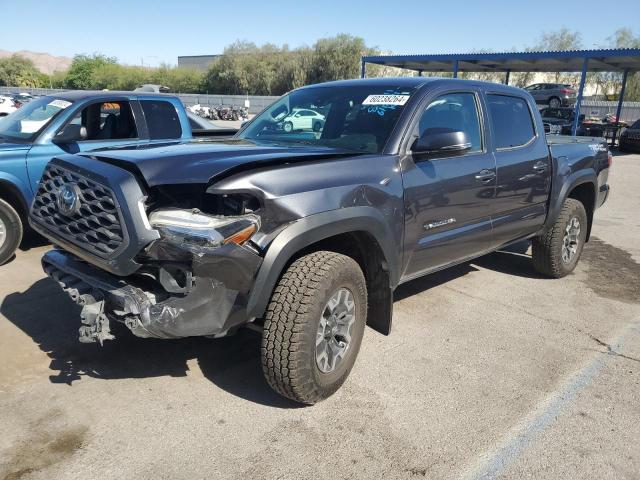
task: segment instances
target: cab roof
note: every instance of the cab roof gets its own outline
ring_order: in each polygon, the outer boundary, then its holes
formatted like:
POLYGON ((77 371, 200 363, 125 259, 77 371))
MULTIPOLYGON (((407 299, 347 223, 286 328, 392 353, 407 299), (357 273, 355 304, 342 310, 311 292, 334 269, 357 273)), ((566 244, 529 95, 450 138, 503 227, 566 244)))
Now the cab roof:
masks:
POLYGON ((149 97, 168 98, 177 98, 175 95, 159 93, 124 91, 107 91, 85 90, 75 90, 71 91, 67 91, 45 95, 53 98, 65 100, 73 102, 95 98, 102 98, 107 97, 116 99, 126 99, 142 97, 149 98, 149 97))

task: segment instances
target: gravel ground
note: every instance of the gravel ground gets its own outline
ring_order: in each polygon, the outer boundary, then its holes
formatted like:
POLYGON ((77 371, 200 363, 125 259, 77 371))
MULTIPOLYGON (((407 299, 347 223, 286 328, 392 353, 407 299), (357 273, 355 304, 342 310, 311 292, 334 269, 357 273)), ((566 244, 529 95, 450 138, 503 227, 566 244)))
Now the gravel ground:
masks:
POLYGON ((542 279, 533 272, 526 248, 518 246, 402 286, 396 293, 393 332, 388 338, 367 329, 357 364, 344 387, 328 401, 303 409, 271 393, 261 375, 258 334, 246 330, 228 339, 144 340, 126 334, 102 347, 77 343, 78 310, 42 272, 38 260, 49 247, 32 240, 0 273, 0 479, 215 479, 489 478, 636 479, 640 477, 640 223, 640 155, 616 156, 610 178, 613 195, 597 215, 592 238, 575 273, 561 280, 542 279))

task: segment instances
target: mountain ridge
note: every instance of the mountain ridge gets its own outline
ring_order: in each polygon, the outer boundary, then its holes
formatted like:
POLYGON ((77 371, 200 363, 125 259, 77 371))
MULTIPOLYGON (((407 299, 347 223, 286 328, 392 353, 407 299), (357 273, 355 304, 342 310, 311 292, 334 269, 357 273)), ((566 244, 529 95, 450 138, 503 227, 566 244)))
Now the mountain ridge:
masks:
POLYGON ((35 52, 27 50, 23 50, 15 52, 0 49, 0 58, 5 58, 14 55, 19 55, 32 61, 37 69, 41 72, 49 75, 57 71, 64 71, 68 69, 72 62, 72 58, 64 56, 57 56, 44 52, 35 52))

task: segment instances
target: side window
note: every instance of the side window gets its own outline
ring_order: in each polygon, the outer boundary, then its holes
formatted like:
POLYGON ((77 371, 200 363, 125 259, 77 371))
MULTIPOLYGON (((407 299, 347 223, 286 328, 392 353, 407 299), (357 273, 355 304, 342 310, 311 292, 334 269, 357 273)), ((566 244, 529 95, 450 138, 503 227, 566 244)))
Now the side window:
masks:
POLYGON ((512 96, 493 94, 487 95, 491 123, 492 121, 496 148, 505 148, 516 147, 524 145, 531 141, 535 136, 535 131, 532 116, 528 105, 524 99, 512 96))
POLYGON ((177 110, 173 104, 167 101, 157 100, 141 100, 140 103, 145 116, 151 140, 166 139, 177 139, 182 137, 182 130, 177 110))
POLYGON ((130 139, 138 137, 136 126, 130 104, 126 101, 120 101, 116 102, 101 102, 92 104, 86 107, 79 112, 68 122, 73 125, 83 126, 86 130, 86 137, 83 139, 88 141, 103 140, 130 139))
POLYGON ((482 140, 478 109, 475 95, 472 93, 454 93, 441 96, 430 103, 426 108, 420 119, 415 136, 420 138, 424 135, 428 135, 430 130, 436 131, 442 129, 456 130, 465 132, 468 140, 471 144, 469 153, 482 151, 482 140))

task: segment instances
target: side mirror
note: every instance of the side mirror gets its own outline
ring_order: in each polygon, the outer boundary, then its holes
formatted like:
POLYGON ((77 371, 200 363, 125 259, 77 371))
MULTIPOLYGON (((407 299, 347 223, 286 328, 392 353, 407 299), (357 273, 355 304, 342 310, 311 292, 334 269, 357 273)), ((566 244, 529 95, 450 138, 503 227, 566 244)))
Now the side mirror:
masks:
POLYGON ((469 141, 465 132, 446 128, 433 128, 426 129, 422 136, 415 141, 412 147, 412 153, 424 154, 435 157, 452 156, 460 155, 471 149, 471 142, 469 141))
POLYGON ((87 131, 85 126, 74 124, 68 124, 54 137, 53 142, 55 143, 64 144, 84 140, 87 138, 87 131))

